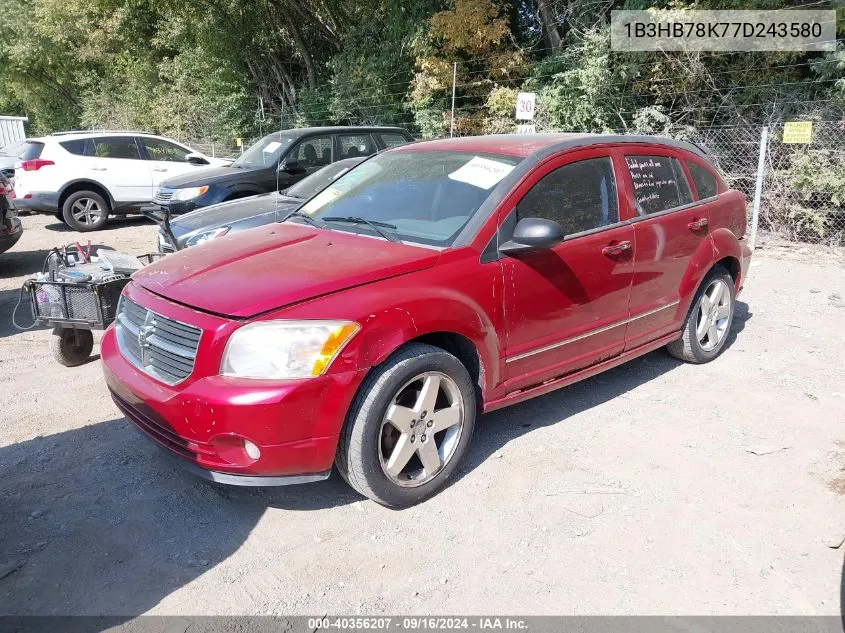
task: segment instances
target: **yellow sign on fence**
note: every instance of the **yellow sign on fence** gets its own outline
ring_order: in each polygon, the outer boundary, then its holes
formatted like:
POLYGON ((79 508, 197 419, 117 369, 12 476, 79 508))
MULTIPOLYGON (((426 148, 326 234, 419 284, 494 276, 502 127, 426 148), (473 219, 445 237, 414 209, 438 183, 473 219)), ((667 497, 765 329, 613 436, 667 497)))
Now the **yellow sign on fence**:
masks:
POLYGON ((786 122, 784 126, 782 143, 786 144, 806 144, 811 142, 812 132, 812 121, 803 121, 801 122, 786 122))

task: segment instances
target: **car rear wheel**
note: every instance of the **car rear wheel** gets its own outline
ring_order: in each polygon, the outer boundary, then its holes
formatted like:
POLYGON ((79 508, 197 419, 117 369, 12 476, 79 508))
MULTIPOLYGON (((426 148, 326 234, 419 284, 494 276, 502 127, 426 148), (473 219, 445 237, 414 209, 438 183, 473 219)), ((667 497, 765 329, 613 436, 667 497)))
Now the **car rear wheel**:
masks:
POLYGON ((74 230, 81 232, 93 231, 102 228, 106 223, 110 211, 109 206, 105 199, 97 193, 90 191, 80 191, 72 194, 64 201, 62 212, 65 223, 74 230))
POLYGON ((723 350, 729 334, 734 314, 735 301, 734 282, 728 271, 719 266, 710 271, 702 283, 696 295, 683 328, 682 337, 666 346, 669 353, 679 359, 693 363, 705 363, 717 357, 723 350))
POLYGON ((475 422, 476 402, 473 383, 464 365, 454 356, 437 347, 416 343, 408 345, 392 356, 366 379, 352 405, 340 440, 336 464, 342 476, 358 492, 387 507, 406 507, 419 503, 442 489, 469 446, 475 422))
POLYGON ((93 335, 91 331, 87 330, 57 327, 53 330, 50 342, 51 355, 60 364, 67 367, 75 367, 88 361, 93 349, 93 335))

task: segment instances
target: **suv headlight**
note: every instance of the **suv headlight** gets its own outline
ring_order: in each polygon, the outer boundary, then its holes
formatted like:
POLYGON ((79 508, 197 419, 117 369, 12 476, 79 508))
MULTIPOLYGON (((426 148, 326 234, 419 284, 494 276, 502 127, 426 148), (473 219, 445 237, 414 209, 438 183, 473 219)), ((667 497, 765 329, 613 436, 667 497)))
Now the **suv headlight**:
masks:
POLYGON ((228 226, 223 226, 197 234, 188 239, 186 243, 187 247, 195 246, 216 238, 226 235, 231 228, 228 226))
POLYGON ((314 377, 323 374, 344 347, 360 328, 357 323, 346 321, 326 321, 320 320, 306 321, 276 320, 249 324, 235 331, 226 344, 220 371, 221 375, 261 379, 286 379, 314 377))
POLYGON ((187 201, 199 197, 208 191, 209 186, 202 186, 198 187, 173 189, 173 195, 171 200, 178 201, 187 201))

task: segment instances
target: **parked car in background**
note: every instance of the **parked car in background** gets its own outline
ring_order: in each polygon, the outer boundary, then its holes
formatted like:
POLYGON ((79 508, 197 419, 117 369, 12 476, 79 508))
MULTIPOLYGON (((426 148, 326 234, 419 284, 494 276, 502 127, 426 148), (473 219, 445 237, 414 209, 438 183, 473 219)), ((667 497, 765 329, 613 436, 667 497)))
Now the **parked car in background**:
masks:
POLYGON ((301 180, 285 191, 242 198, 199 209, 178 217, 169 223, 171 234, 178 241, 175 250, 164 228, 159 228, 158 245, 159 252, 166 253, 207 242, 207 241, 280 220, 340 176, 363 161, 363 157, 340 160, 327 166, 301 180))
POLYGON ((230 164, 227 160, 208 157, 183 144, 163 137, 136 132, 98 131, 59 133, 44 137, 28 139, 15 167, 15 187, 18 208, 51 213, 77 231, 92 231, 103 227, 110 215, 134 212, 151 202, 155 189, 164 178, 230 164))
POLYGON ((26 147, 26 141, 24 140, 0 148, 0 172, 10 179, 14 178, 15 167, 18 157, 26 147))
POLYGON ((19 240, 23 232, 23 226, 16 214, 13 202, 14 194, 13 187, 9 178, 0 171, 0 253, 7 251, 19 240))
POLYGON ((167 179, 155 193, 154 203, 169 210, 172 216, 187 213, 195 209, 230 200, 259 194, 285 190, 303 178, 338 160, 372 155, 379 151, 411 142, 413 138, 406 129, 393 127, 323 127, 293 129, 273 133, 261 139, 244 152, 231 166, 167 179))
POLYGON ((388 506, 414 505, 441 489, 468 450, 477 414, 539 396, 664 346, 676 357, 697 364, 715 359, 724 349, 752 252, 745 243, 746 203, 742 193, 729 188, 707 155, 696 145, 657 137, 564 134, 472 137, 425 142, 381 153, 342 176, 302 206, 288 220, 165 257, 135 274, 123 292, 115 325, 104 336, 101 351, 107 383, 117 405, 142 431, 211 480, 238 485, 277 485, 325 479, 334 465, 357 492, 388 506))

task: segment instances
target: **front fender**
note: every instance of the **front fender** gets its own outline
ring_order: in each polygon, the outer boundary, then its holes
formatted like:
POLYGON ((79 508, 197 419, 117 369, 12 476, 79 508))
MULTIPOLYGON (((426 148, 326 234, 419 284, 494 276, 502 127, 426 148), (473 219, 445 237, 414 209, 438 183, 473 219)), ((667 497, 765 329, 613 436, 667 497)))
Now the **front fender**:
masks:
POLYGON ((391 306, 371 313, 361 322, 360 352, 357 359, 359 369, 370 368, 383 362, 400 347, 409 341, 425 335, 444 332, 457 334, 469 340, 474 346, 479 358, 484 383, 482 387, 486 394, 498 380, 499 345, 495 327, 487 313, 470 298, 447 288, 431 287, 425 290, 415 289, 391 295, 391 306))
POLYGON ((361 324, 361 331, 352 338, 341 354, 332 364, 330 372, 356 371, 369 369, 382 363, 401 346, 422 336, 439 333, 458 334, 474 346, 480 365, 482 394, 489 394, 499 380, 499 346, 498 333, 501 328, 500 301, 495 300, 502 294, 493 290, 494 284, 500 283, 495 266, 489 267, 489 278, 479 278, 477 271, 473 271, 472 279, 461 279, 459 283, 443 283, 443 268, 436 266, 428 270, 400 276, 326 296, 285 309, 278 313, 278 318, 303 319, 349 319, 361 324))

